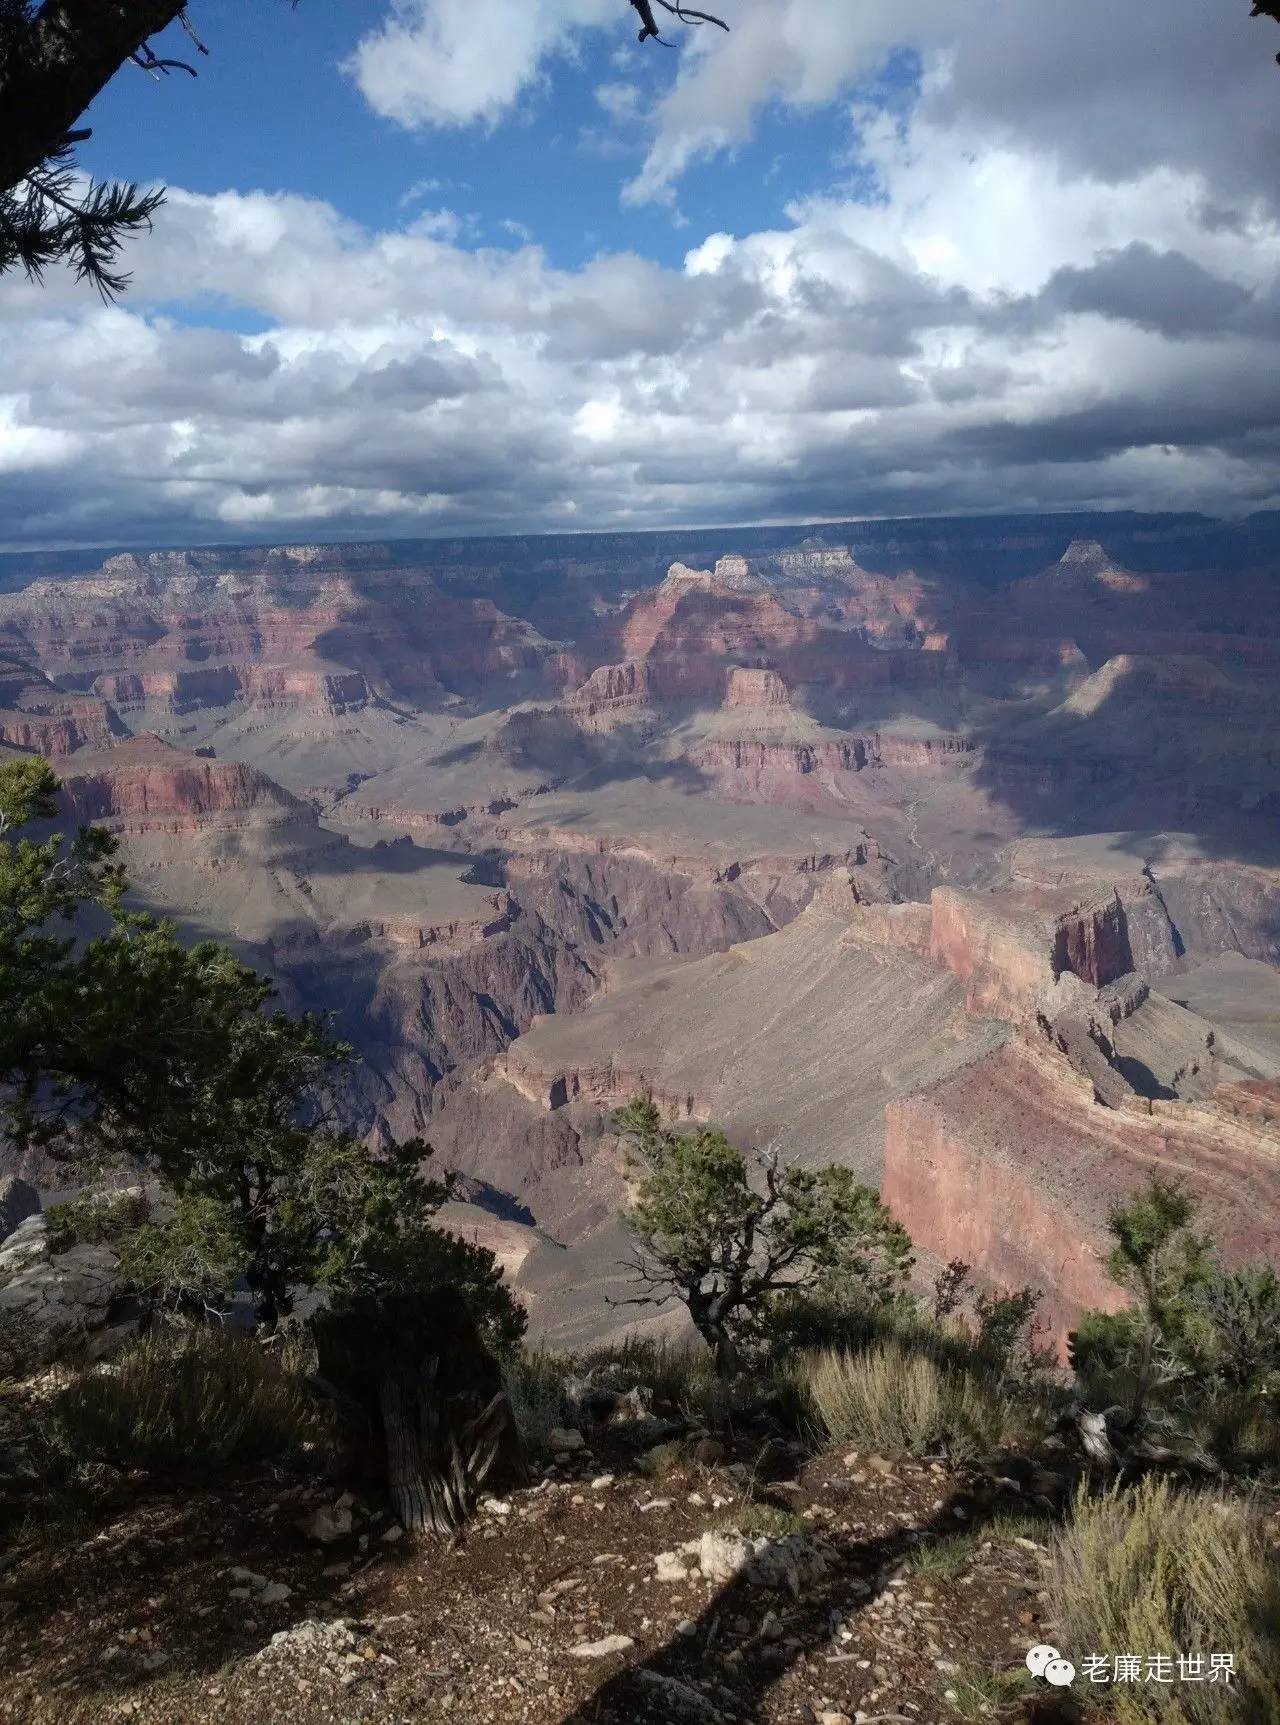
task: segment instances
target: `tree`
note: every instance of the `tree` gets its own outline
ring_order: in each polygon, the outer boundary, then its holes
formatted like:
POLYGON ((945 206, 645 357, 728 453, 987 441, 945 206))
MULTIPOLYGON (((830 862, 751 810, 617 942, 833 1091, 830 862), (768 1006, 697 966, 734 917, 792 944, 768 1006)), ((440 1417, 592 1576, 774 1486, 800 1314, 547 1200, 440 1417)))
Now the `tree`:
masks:
POLYGON ((251 1291, 260 1322, 270 1330, 290 1312, 298 1288, 316 1288, 346 1298, 391 1296, 448 1283, 468 1290, 478 1317, 501 1342, 514 1340, 524 1323, 489 1253, 443 1235, 430 1224, 452 1185, 422 1172, 431 1148, 417 1139, 375 1153, 342 1123, 342 1081, 352 1057, 321 1016, 268 1010, 273 985, 211 941, 184 949, 172 925, 124 908, 125 883, 108 834, 85 828, 70 842, 55 832, 37 842, 17 829, 55 814, 58 782, 45 761, 24 760, 0 765, 0 1124, 17 1143, 38 1147, 84 1176, 103 1168, 136 1170, 160 1187, 153 1206, 110 1206, 54 1217, 57 1225, 109 1232, 136 1290, 160 1302, 187 1309, 222 1305, 239 1281, 251 1291), (106 930, 80 942, 55 927, 88 912, 106 920, 106 930))
MULTIPOLYGON (((209 52, 194 31, 182 0, 42 0, 0 0, 0 273, 20 265, 37 282, 51 263, 65 260, 106 299, 123 291, 130 279, 114 265, 127 237, 148 228, 164 197, 163 189, 140 190, 135 184, 84 182, 75 169, 75 147, 91 136, 91 128, 76 125, 88 106, 120 69, 130 62, 157 78, 175 72, 197 76, 190 61, 156 56, 148 39, 180 20, 200 56, 209 52)), ((688 24, 712 23, 727 29, 721 20, 665 0, 629 0, 643 19, 640 40, 661 39, 653 20, 652 3, 688 24)))
POLYGON ((1123 1403, 1109 1410, 1132 1436, 1151 1431, 1180 1436, 1204 1425, 1201 1416, 1214 1408, 1231 1409, 1238 1427, 1254 1414, 1273 1421, 1280 1389, 1280 1279, 1268 1265, 1227 1268, 1218 1257, 1211 1240, 1194 1230, 1196 1203, 1184 1192, 1155 1177, 1130 1200, 1113 1208, 1108 1226, 1115 1243, 1107 1266, 1113 1279, 1132 1295, 1132 1306, 1118 1313, 1087 1312, 1070 1339, 1070 1358, 1083 1387, 1095 1400, 1119 1393, 1123 1403))
POLYGON ((900 1293, 912 1263, 910 1239, 872 1189, 857 1182, 850 1170, 834 1165, 815 1171, 783 1166, 775 1152, 754 1158, 754 1165, 718 1131, 704 1127, 682 1133, 665 1126, 653 1101, 637 1097, 615 1117, 629 1148, 629 1164, 638 1177, 634 1204, 623 1220, 637 1245, 632 1271, 646 1291, 613 1304, 660 1305, 675 1297, 684 1303, 696 1330, 712 1350, 719 1370, 728 1376, 742 1367, 742 1345, 771 1296, 828 1282, 854 1290, 872 1306, 900 1293))

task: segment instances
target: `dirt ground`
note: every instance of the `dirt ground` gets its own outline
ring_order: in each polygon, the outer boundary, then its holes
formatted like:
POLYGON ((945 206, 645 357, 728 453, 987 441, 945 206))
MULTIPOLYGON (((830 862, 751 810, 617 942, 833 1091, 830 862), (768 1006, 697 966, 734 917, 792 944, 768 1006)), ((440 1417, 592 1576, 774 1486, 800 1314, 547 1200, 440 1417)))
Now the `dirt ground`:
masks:
POLYGON ((402 1725, 442 1721, 575 1725, 690 1720, 837 1725, 862 1718, 936 1725, 982 1717, 1072 1721, 1083 1714, 1025 1675, 1025 1650, 1051 1636, 1044 1585, 1052 1497, 1069 1486, 1023 1464, 1020 1479, 851 1452, 807 1460, 796 1451, 743 1449, 654 1475, 633 1449, 600 1440, 486 1507, 458 1542, 405 1537, 388 1517, 354 1503, 351 1532, 322 1546, 295 1527, 337 1490, 266 1476, 181 1491, 143 1480, 114 1482, 111 1504, 79 1522, 33 1526, 0 1562, 0 1722, 22 1725, 128 1720, 138 1725, 402 1725), (790 1540, 823 1568, 791 1589, 743 1578, 659 1580, 655 1560, 710 1531, 737 1528, 790 1540), (1002 1670, 1019 1695, 992 1686, 1002 1670))

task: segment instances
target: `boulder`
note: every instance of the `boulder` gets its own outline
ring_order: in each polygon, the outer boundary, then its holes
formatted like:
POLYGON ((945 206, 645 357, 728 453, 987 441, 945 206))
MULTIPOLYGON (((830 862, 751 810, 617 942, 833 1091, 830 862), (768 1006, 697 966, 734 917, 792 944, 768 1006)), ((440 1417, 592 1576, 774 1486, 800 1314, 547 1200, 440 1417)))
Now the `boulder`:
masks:
POLYGON ((0 1246, 0 1318, 13 1318, 30 1326, 36 1353, 47 1359, 66 1347, 86 1348, 98 1357, 119 1345, 132 1331, 132 1326, 110 1324, 111 1306, 118 1290, 119 1262, 104 1245, 80 1244, 58 1254, 51 1250, 47 1218, 40 1213, 29 1215, 0 1246))

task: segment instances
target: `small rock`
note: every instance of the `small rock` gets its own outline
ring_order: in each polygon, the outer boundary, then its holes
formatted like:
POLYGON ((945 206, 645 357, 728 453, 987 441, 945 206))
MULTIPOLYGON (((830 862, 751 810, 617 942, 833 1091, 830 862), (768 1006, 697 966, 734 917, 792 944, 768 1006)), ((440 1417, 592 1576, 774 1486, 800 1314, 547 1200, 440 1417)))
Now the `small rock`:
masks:
POLYGON ((614 1483, 615 1477, 613 1474, 605 1474, 595 1478, 591 1482, 591 1490, 596 1491, 605 1490, 614 1483))
POLYGON ((353 1529, 351 1505, 339 1499, 334 1505, 319 1505, 314 1511, 298 1520, 295 1525, 302 1535, 321 1544, 327 1545, 349 1535, 353 1529))
POLYGON ((274 1663, 278 1659, 294 1659, 305 1656, 310 1661, 336 1661, 350 1654, 355 1645, 355 1636, 350 1620, 339 1619, 331 1622, 307 1620, 272 1636, 270 1644, 252 1657, 254 1662, 274 1663))
POLYGON ((380 1536, 382 1542, 388 1544, 395 1544, 404 1538, 404 1529, 399 1523, 392 1523, 380 1536))
POLYGON ((258 1593, 258 1603, 267 1606, 282 1603, 292 1596, 293 1589, 286 1584, 279 1582, 272 1582, 258 1593))
POLYGON ((894 1473, 894 1464, 884 1457, 878 1454, 873 1454, 866 1459, 865 1466, 880 1475, 886 1476, 894 1473))
POLYGON ((547 1440, 548 1446, 553 1452, 563 1453, 580 1450, 586 1446, 581 1432, 574 1428, 556 1427, 549 1432, 547 1440))
POLYGON ((752 1547, 742 1535, 737 1533, 723 1533, 709 1530, 702 1535, 699 1552, 699 1567, 706 1578, 718 1583, 729 1582, 745 1571, 752 1560, 752 1547))
POLYGON ((695 1461, 706 1466, 714 1466, 723 1461, 725 1454, 725 1445, 718 1439, 709 1436, 701 1438, 695 1445, 692 1453, 695 1461))
POLYGON ((625 1652, 635 1645, 634 1640, 629 1636, 618 1634, 611 1634, 597 1641, 580 1643, 570 1650, 572 1656, 581 1659, 601 1659, 617 1653, 625 1652))

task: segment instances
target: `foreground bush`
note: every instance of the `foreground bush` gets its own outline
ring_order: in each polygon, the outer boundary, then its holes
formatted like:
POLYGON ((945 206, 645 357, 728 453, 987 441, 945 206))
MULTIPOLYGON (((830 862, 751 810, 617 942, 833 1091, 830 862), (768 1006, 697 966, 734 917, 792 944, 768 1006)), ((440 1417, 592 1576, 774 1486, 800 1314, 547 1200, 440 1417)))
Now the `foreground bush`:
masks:
POLYGON ((1180 1488, 1150 1477, 1135 1488, 1115 1488, 1100 1497, 1079 1496, 1073 1520, 1056 1542, 1051 1583, 1058 1646, 1079 1666, 1084 1655, 1124 1652, 1172 1657, 1176 1674, 1178 1654, 1204 1654, 1231 1653, 1238 1676, 1232 1685, 1179 1681, 1125 1683, 1097 1690, 1119 1725, 1273 1725, 1280 1720, 1280 1574, 1261 1518, 1248 1502, 1180 1488))
POLYGON ((1112 1277, 1132 1298, 1122 1312, 1086 1312, 1071 1339, 1070 1349, 1082 1399, 1091 1409, 1119 1408, 1128 1432, 1186 1458, 1239 1470, 1275 1467, 1280 1460, 1280 1276, 1267 1264, 1226 1267, 1210 1237, 1195 1232, 1196 1204, 1186 1192, 1156 1178, 1111 1211, 1108 1225, 1114 1244, 1107 1266, 1112 1277))
POLYGON ((61 1392, 52 1411, 56 1429, 73 1460, 168 1473, 198 1473, 245 1463, 295 1463, 326 1438, 326 1428, 306 1391, 298 1362, 288 1355, 269 1354, 248 1335, 210 1326, 157 1331, 130 1347, 112 1365, 83 1373, 61 1392))
POLYGON ((827 1350, 798 1357, 791 1370, 799 1392, 807 1400, 822 1434, 833 1443, 852 1443, 892 1453, 947 1454, 958 1457, 988 1454, 1026 1435, 1033 1418, 1028 1409, 994 1380, 923 1351, 888 1342, 861 1352, 827 1350))

